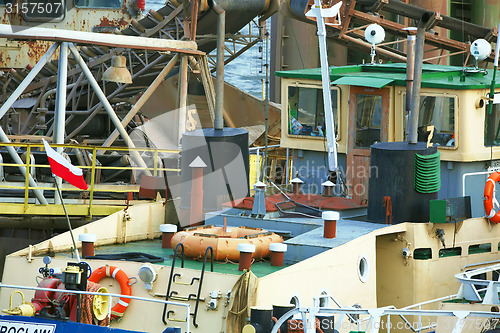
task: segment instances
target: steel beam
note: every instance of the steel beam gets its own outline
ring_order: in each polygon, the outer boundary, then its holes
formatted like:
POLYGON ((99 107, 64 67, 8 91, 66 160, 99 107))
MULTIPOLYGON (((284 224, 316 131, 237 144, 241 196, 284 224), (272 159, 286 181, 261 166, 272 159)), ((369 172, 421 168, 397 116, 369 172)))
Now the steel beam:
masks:
MULTIPOLYGON (((142 107, 163 81, 164 79, 170 72, 176 64, 179 58, 178 54, 174 56, 162 70, 155 79, 145 92, 141 95, 140 99, 136 102, 126 116, 122 119, 121 124, 126 127, 128 124, 142 107)), ((106 140, 103 144, 104 147, 110 147, 117 138, 119 134, 118 130, 116 128, 112 133, 106 140)))
POLYGON ((190 54, 203 54, 205 53, 197 50, 197 44, 192 41, 185 41, 162 39, 155 39, 142 37, 108 34, 96 33, 80 31, 72 31, 66 30, 35 27, 27 29, 25 27, 0 24, 0 36, 4 38, 10 38, 18 40, 39 40, 97 45, 109 47, 118 47, 138 49, 142 49, 167 52, 168 51, 190 54))
MULTIPOLYGON (((85 63, 83 59, 74 45, 70 43, 69 48, 75 59, 81 68, 88 80, 107 113, 113 123, 129 148, 135 148, 135 146, 112 107, 99 85, 99 84, 93 76, 90 70, 85 63)), ((134 160, 141 168, 147 168, 147 165, 137 151, 131 149, 130 153, 133 157, 134 160)), ((151 172, 146 169, 144 171, 147 175, 151 175, 151 172)))

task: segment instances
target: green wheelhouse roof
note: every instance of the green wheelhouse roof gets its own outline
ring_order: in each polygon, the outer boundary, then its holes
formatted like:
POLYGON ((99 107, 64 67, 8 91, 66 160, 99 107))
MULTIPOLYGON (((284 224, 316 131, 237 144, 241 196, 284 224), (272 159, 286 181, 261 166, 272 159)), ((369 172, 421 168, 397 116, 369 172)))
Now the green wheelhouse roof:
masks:
MULTIPOLYGON (((369 64, 349 66, 334 66, 330 67, 330 77, 332 84, 339 85, 354 85, 380 88, 387 85, 400 86, 406 86, 406 63, 388 63, 386 64, 369 64)), ((481 72, 464 71, 462 67, 424 64, 422 75, 422 86, 432 88, 465 89, 484 89, 490 87, 492 79, 492 70, 488 70, 486 75, 481 72)), ((285 71, 276 71, 275 75, 279 77, 288 78, 321 80, 321 72, 319 68, 309 69, 285 71)), ((500 76, 497 72, 495 87, 500 87, 500 76)))
POLYGON ((379 78, 368 77, 350 76, 344 76, 339 78, 332 82, 332 84, 337 85, 349 85, 369 87, 378 89, 390 84, 395 81, 393 79, 379 78))

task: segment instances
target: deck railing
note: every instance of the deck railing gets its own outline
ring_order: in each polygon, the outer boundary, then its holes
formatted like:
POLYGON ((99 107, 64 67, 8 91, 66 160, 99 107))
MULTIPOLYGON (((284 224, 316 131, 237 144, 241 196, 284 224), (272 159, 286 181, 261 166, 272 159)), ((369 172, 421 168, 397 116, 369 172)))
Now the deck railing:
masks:
MULTIPOLYGON (((84 156, 87 165, 76 165, 83 170, 85 178, 89 184, 89 190, 83 191, 69 184, 63 184, 60 189, 64 192, 82 192, 80 199, 72 199, 66 200, 69 215, 83 215, 87 216, 98 215, 106 215, 123 208, 128 204, 125 195, 123 200, 96 200, 96 193, 139 193, 139 184, 134 184, 131 178, 129 182, 111 183, 100 183, 101 171, 114 171, 113 175, 129 171, 133 173, 148 170, 154 176, 164 175, 165 172, 180 172, 179 168, 166 168, 158 158, 162 157, 179 155, 179 150, 136 147, 138 148, 89 146, 81 145, 66 145, 50 144, 55 148, 61 147, 66 150, 73 150, 84 156), (147 167, 140 167, 133 164, 123 166, 119 165, 102 165, 98 162, 100 154, 104 152, 108 155, 113 151, 123 156, 130 152, 136 152, 147 156, 150 162, 147 167)), ((35 168, 50 168, 49 164, 40 164, 32 160, 31 155, 33 151, 43 151, 43 144, 11 143, 0 143, 0 149, 10 146, 26 154, 25 163, 21 164, 13 163, 5 163, 0 157, 0 190, 24 190, 22 199, 20 194, 2 198, 0 204, 4 213, 17 214, 29 214, 64 215, 61 205, 56 204, 40 205, 32 195, 30 198, 30 189, 56 191, 54 181, 38 182, 37 187, 29 186, 29 175, 34 173, 35 168), (5 176, 5 167, 23 167, 27 170, 23 181, 6 181, 5 176)), ((16 175, 21 176, 21 172, 16 169, 16 175)))
MULTIPOLYGON (((159 299, 147 298, 135 296, 110 293, 92 292, 86 291, 66 290, 66 289, 62 292, 69 294, 109 296, 108 308, 107 315, 110 319, 111 313, 112 301, 113 297, 118 298, 127 298, 142 301, 154 303, 167 304, 186 308, 186 321, 182 320, 185 324, 185 332, 188 333, 190 332, 190 305, 187 303, 183 303, 171 301, 167 301, 159 299)), ((11 285, 0 283, 0 288, 7 288, 21 290, 44 291, 53 292, 55 289, 47 288, 35 287, 23 286, 11 285)))
POLYGON ((317 315, 323 318, 319 325, 326 325, 329 330, 333 324, 336 330, 365 332, 368 333, 378 333, 380 330, 390 332, 392 327, 396 331, 410 331, 417 332, 428 331, 433 328, 440 326, 437 323, 440 317, 456 318, 442 323, 443 332, 461 333, 465 329, 469 328, 465 320, 475 318, 478 331, 483 328, 488 329, 488 326, 493 325, 500 320, 500 312, 476 311, 430 310, 411 310, 406 308, 398 309, 392 306, 373 309, 345 308, 320 307, 315 306, 313 307, 298 307, 289 311, 279 318, 272 329, 271 333, 277 333, 280 326, 289 319, 294 316, 299 316, 302 321, 293 323, 306 333, 311 333, 316 332, 317 323, 316 319, 317 315), (410 322, 407 318, 411 316, 420 318, 425 317, 436 318, 433 324, 428 327, 419 327, 419 324, 410 322), (404 319, 401 325, 395 325, 391 321, 390 316, 398 316, 404 319), (341 316, 338 321, 324 321, 327 315, 334 316, 341 316), (350 319, 350 323, 342 321, 346 316, 350 319), (382 317, 387 317, 385 323, 382 317), (362 319, 356 319, 362 316, 365 317, 362 319))

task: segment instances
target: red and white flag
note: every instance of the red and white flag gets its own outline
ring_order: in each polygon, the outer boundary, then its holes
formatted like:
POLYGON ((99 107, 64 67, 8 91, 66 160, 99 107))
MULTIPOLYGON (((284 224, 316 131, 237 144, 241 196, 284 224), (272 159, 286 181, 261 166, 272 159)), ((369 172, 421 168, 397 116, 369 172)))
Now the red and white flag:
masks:
POLYGON ((83 190, 87 190, 88 186, 83 177, 83 171, 79 168, 73 165, 69 162, 61 155, 54 150, 54 149, 50 147, 46 140, 42 138, 51 169, 52 173, 60 177, 66 181, 74 186, 83 190))

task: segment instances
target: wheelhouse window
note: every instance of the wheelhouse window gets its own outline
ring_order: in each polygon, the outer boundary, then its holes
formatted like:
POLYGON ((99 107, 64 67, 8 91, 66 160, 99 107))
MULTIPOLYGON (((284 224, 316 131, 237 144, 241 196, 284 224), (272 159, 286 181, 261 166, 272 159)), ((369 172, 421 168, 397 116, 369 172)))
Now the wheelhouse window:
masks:
MULTIPOLYGON (((439 146, 448 147, 455 147, 455 121, 456 97, 452 96, 420 95, 420 103, 418 129, 418 142, 427 142, 429 136, 431 132, 429 126, 434 126, 431 142, 439 146)), ((405 121, 405 133, 408 134, 409 114, 407 117, 407 124, 405 121)), ((406 95, 404 95, 404 106, 406 102, 406 95)))
POLYGON ((123 0, 75 0, 75 3, 76 7, 89 8, 121 8, 123 0))
POLYGON ((439 96, 420 96, 420 106, 418 132, 418 141, 427 141, 429 133, 428 126, 434 126, 433 136, 432 137, 431 142, 441 146, 454 147, 455 145, 455 97, 439 96))
POLYGON ((382 112, 382 96, 369 94, 359 94, 355 97, 357 98, 356 113, 356 133, 355 148, 368 148, 373 144, 380 141, 381 122, 382 112))
MULTIPOLYGON (((294 135, 311 136, 324 137, 326 134, 323 95, 321 88, 306 87, 288 86, 288 133, 294 135)), ((334 87, 331 91, 332 108, 336 134, 338 134, 338 119, 337 117, 339 89, 334 87)))
MULTIPOLYGON (((488 106, 485 107, 485 117, 484 140, 484 146, 500 146, 500 135, 499 130, 500 122, 499 124, 500 118, 500 104, 494 104, 491 113, 488 113, 488 106)), ((499 247, 500 249, 500 244, 499 247)))
MULTIPOLYGON (((15 11, 21 12, 24 20, 29 21, 40 22, 59 21, 64 19, 65 15, 65 0, 47 0, 43 1, 35 0, 23 0, 21 4, 19 8, 14 8, 15 11)), ((17 4, 13 6, 19 6, 17 4)))

